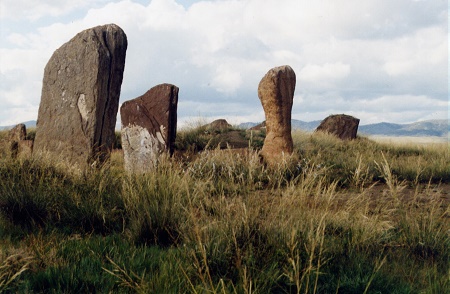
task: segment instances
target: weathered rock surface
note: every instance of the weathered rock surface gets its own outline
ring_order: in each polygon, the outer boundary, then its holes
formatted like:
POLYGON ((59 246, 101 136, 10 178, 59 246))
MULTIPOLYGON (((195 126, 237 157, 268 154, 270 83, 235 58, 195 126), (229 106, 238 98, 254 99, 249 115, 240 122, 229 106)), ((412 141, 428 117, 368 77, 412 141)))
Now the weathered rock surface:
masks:
POLYGON ((225 119, 218 119, 206 125, 206 130, 215 132, 214 131, 218 132, 230 129, 231 127, 232 129, 232 125, 228 123, 225 119))
POLYGON ((19 154, 20 154, 22 150, 21 151, 20 145, 24 143, 22 143, 26 138, 27 133, 25 124, 18 124, 8 132, 8 137, 9 153, 12 158, 17 158, 19 154))
POLYGON ((293 103, 293 99, 296 83, 296 74, 290 66, 286 65, 284 66, 276 67, 268 71, 268 72, 259 83, 258 94, 265 112, 266 122, 266 137, 260 155, 265 162, 270 165, 276 165, 286 155, 290 155, 293 151, 293 143, 291 133, 291 112, 293 103))
POLYGON ((25 124, 19 124, 17 125, 9 131, 9 140, 18 142, 26 139, 26 137, 27 133, 25 124))
POLYGON ((327 132, 336 136, 343 140, 351 140, 356 138, 360 119, 348 115, 342 114, 339 115, 331 115, 324 119, 316 129, 316 131, 320 131, 327 132))
POLYGON ((39 110, 33 154, 40 153, 47 153, 52 156, 83 167, 87 164, 101 164, 109 157, 109 153, 114 140, 114 133, 124 68, 127 45, 127 37, 121 28, 113 24, 88 29, 79 33, 73 38, 55 51, 45 67, 41 100, 39 110))
POLYGON ((176 134, 178 93, 179 91, 178 87, 170 84, 161 84, 152 88, 143 95, 132 100, 123 103, 120 110, 122 125, 121 135, 124 154, 125 170, 130 173, 144 173, 152 171, 156 166, 160 155, 165 152, 172 154, 173 152, 176 134))

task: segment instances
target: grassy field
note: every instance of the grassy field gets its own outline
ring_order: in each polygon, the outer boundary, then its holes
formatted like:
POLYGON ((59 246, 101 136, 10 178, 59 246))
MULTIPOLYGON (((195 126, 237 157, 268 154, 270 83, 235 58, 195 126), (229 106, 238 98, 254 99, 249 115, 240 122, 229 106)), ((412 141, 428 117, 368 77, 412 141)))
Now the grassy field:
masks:
POLYGON ((100 169, 73 173, 63 165, 40 159, 0 159, 0 292, 9 293, 450 293, 450 157, 448 143, 426 145, 398 144, 376 142, 363 137, 346 143, 326 134, 294 132, 295 153, 275 168, 268 168, 261 164, 257 153, 264 134, 230 130, 210 134, 200 127, 181 131, 177 137, 177 152, 173 158, 162 157, 155 173, 131 177, 124 173, 121 150, 114 151, 109 164, 100 169), (221 143, 231 132, 233 139, 240 134, 251 149, 232 149, 221 143))
POLYGON ((428 136, 424 137, 416 137, 408 136, 396 137, 388 136, 372 135, 374 136, 369 136, 370 139, 379 142, 400 145, 431 145, 436 144, 449 143, 449 136, 445 137, 428 136))

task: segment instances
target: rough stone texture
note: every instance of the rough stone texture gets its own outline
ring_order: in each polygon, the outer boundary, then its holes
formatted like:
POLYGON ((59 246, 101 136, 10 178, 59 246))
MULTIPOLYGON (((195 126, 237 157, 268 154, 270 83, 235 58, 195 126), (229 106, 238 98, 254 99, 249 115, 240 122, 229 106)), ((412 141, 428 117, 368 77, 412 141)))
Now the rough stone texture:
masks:
POLYGON ((224 119, 218 119, 214 121, 205 126, 208 131, 223 131, 231 128, 233 126, 224 119))
POLYGON ((343 140, 351 140, 356 138, 360 119, 348 115, 342 114, 339 115, 331 115, 324 119, 316 129, 316 131, 320 131, 327 132, 336 136, 343 140))
POLYGON ((88 29, 79 33, 73 38, 55 51, 45 67, 41 100, 39 109, 36 134, 33 153, 45 153, 81 167, 88 165, 100 165, 109 157, 109 153, 114 140, 114 134, 127 47, 127 37, 121 28, 113 24, 88 29))
POLYGON ((19 124, 17 125, 9 131, 9 140, 18 142, 24 140, 25 140, 27 133, 25 124, 19 124))
POLYGON ((18 124, 13 128, 9 131, 8 135, 9 147, 9 153, 12 158, 17 158, 20 152, 19 147, 20 143, 26 138, 26 128, 25 124, 18 124))
POLYGON ((265 162, 269 165, 276 165, 286 155, 290 155, 293 151, 293 143, 291 133, 291 113, 296 82, 296 74, 290 66, 286 65, 280 67, 276 67, 270 70, 262 79, 259 84, 258 90, 258 94, 265 112, 266 122, 266 137, 260 155, 265 162))
POLYGON ((130 173, 144 173, 152 171, 156 167, 159 156, 166 151, 172 156, 176 134, 178 94, 179 90, 176 86, 169 84, 161 84, 152 88, 143 95, 127 102, 123 103, 120 110, 122 125, 121 135, 122 139, 122 146, 124 153, 124 162, 126 171, 130 173))

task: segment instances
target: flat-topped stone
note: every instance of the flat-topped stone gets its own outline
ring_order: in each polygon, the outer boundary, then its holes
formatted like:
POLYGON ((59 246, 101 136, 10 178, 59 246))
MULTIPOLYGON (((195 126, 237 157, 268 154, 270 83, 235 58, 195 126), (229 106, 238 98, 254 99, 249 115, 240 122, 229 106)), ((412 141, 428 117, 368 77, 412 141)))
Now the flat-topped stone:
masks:
POLYGON ((45 67, 41 100, 39 109, 33 154, 45 153, 56 158, 81 167, 96 164, 100 165, 107 159, 115 137, 115 127, 124 68, 127 45, 127 37, 121 28, 113 24, 109 24, 88 29, 81 32, 55 51, 45 67))

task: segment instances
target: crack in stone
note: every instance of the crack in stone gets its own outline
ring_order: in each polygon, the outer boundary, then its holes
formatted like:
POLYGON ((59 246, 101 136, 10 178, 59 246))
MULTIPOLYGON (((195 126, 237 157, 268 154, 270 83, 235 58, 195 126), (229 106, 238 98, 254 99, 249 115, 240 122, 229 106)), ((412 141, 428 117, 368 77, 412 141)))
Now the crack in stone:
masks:
POLYGON ((113 73, 112 74, 113 68, 113 56, 111 51, 109 47, 107 35, 108 33, 108 29, 107 31, 103 31, 102 36, 102 40, 106 48, 109 62, 109 73, 107 79, 106 99, 104 107, 103 115, 102 115, 99 138, 99 149, 103 144, 104 146, 103 137, 103 131, 105 123, 105 119, 110 102, 111 99, 110 94, 111 81, 113 73))

